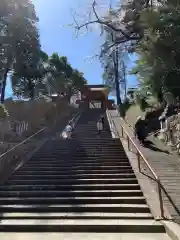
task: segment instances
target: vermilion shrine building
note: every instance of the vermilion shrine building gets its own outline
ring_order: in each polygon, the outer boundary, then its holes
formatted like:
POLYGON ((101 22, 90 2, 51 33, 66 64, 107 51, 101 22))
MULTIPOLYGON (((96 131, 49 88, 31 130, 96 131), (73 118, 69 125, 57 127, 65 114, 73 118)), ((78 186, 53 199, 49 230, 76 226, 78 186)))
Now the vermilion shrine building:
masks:
POLYGON ((80 88, 81 96, 81 100, 77 100, 76 104, 77 103, 78 103, 80 107, 94 108, 113 109, 114 101, 109 99, 108 100, 109 91, 108 87, 106 85, 100 84, 102 85, 85 85, 81 90, 80 88))

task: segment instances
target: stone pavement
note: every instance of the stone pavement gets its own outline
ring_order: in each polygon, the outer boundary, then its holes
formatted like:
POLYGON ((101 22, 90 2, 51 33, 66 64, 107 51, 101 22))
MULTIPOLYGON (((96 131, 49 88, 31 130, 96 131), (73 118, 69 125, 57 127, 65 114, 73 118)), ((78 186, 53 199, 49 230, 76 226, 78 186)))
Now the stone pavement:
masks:
POLYGON ((0 239, 3 240, 12 240, 10 239, 17 240, 39 240, 43 238, 43 240, 86 240, 84 239, 91 240, 141 240, 170 240, 170 238, 166 235, 168 234, 155 234, 151 233, 147 234, 148 233, 142 234, 137 233, 139 234, 134 233, 130 234, 131 233, 0 233, 0 239))
MULTIPOLYGON (((168 209, 171 215, 177 223, 180 223, 180 158, 176 154, 172 154, 167 151, 167 147, 162 143, 157 140, 156 141, 151 137, 148 139, 155 144, 149 147, 150 148, 140 146, 138 142, 134 138, 132 130, 128 124, 126 123, 118 116, 116 111, 110 111, 112 119, 117 127, 119 133, 121 133, 121 125, 123 125, 129 134, 135 141, 141 151, 148 161, 151 166, 155 171, 155 172, 160 179, 161 183, 164 188, 166 192, 163 197, 164 197, 164 201, 165 205, 168 209)), ((142 165, 144 172, 150 176, 150 174, 145 165, 142 165)), ((154 181, 151 182, 155 185, 154 181)))

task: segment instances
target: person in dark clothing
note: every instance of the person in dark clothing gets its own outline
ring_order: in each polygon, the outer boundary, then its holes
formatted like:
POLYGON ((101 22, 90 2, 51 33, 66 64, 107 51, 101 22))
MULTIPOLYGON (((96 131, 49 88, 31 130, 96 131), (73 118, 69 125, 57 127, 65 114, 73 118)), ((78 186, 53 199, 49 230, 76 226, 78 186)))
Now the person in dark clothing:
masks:
POLYGON ((103 129, 103 125, 101 119, 97 122, 97 129, 99 136, 100 134, 101 133, 103 129))
POLYGON ((138 139, 141 144, 144 144, 145 143, 146 135, 145 121, 141 119, 140 115, 137 119, 136 123, 135 124, 135 135, 138 139))
POLYGON ((104 129, 104 121, 105 123, 104 115, 101 115, 100 121, 101 121, 103 129, 104 129))

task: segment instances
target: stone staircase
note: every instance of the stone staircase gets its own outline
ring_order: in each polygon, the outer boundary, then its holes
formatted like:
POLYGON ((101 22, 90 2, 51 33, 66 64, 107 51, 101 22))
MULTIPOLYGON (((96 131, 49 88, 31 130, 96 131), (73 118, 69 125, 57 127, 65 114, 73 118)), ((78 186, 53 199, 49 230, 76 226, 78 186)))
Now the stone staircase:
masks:
POLYGON ((131 166, 119 139, 112 139, 107 120, 105 122, 105 129, 100 136, 97 135, 96 128, 96 122, 100 115, 101 111, 97 109, 93 109, 83 113, 78 122, 74 132, 72 140, 49 140, 34 156, 0 187, 0 208, 1 216, 0 231, 15 232, 104 232, 165 233, 165 229, 162 224, 154 219, 147 204, 131 166))

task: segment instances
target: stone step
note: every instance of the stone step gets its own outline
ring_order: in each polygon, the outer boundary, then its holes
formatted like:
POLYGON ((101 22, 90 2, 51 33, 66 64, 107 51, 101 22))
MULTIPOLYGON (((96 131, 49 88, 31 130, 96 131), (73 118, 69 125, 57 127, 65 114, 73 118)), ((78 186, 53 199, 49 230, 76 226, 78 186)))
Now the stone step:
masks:
POLYGON ((122 148, 121 150, 121 145, 117 146, 108 146, 108 144, 104 145, 99 145, 99 143, 95 143, 97 144, 92 145, 86 144, 88 145, 84 144, 85 145, 78 144, 80 145, 76 144, 72 145, 70 144, 65 147, 67 148, 64 148, 64 147, 60 145, 55 147, 55 146, 48 147, 44 150, 42 151, 45 151, 47 154, 49 149, 50 151, 52 148, 56 151, 54 152, 67 152, 69 150, 73 151, 77 151, 82 152, 85 148, 86 150, 90 149, 88 150, 101 151, 106 151, 107 153, 108 149, 113 153, 115 151, 119 152, 123 152, 122 148), (96 145, 98 144, 98 146, 96 145))
POLYGON ((116 166, 112 165, 108 166, 103 165, 97 166, 92 165, 82 166, 83 165, 75 166, 65 166, 65 165, 57 167, 58 166, 50 166, 52 167, 46 166, 41 166, 41 168, 37 169, 37 166, 32 166, 24 165, 22 168, 22 170, 28 170, 35 171, 33 170, 43 171, 47 169, 55 170, 59 171, 58 170, 88 170, 92 169, 90 170, 110 170, 108 169, 114 170, 112 169, 116 170, 120 170, 130 169, 133 168, 129 165, 121 166, 116 166))
POLYGON ((110 138, 112 137, 108 135, 110 134, 106 132, 102 132, 100 135, 97 133, 97 129, 96 131, 89 131, 85 133, 84 132, 84 131, 80 133, 75 133, 72 135, 75 141, 76 140, 77 142, 83 139, 86 139, 88 137, 94 138, 95 139, 100 138, 98 139, 107 138, 109 137, 110 138))
MULTIPOLYGON (((109 138, 105 140, 106 139, 98 138, 92 138, 91 140, 88 138, 83 138, 83 142, 82 140, 81 142, 75 139, 71 139, 71 141, 61 141, 61 145, 59 140, 53 140, 52 147, 57 148, 57 149, 65 146, 69 148, 70 145, 80 147, 93 147, 97 148, 98 145, 98 148, 109 148, 116 149, 121 147, 122 145, 122 144, 119 139, 115 139, 109 138), (55 142, 58 141, 58 143, 55 142)), ((51 144, 49 147, 50 148, 51 144)))
MULTIPOLYGON (((111 142, 112 138, 110 138, 104 141, 102 138, 102 137, 97 136, 97 139, 94 134, 93 136, 93 140, 91 141, 90 141, 84 136, 82 141, 81 136, 73 136, 72 134, 72 138, 70 141, 58 140, 60 142, 56 143, 54 139, 50 140, 53 141, 47 145, 46 146, 44 149, 46 151, 52 147, 58 150, 58 149, 62 149, 67 150, 71 146, 74 148, 78 148, 91 147, 93 146, 96 149, 104 148, 105 149, 109 148, 112 149, 121 149, 122 144, 120 140, 116 138, 117 142, 112 141, 111 142)), ((90 134, 89 132, 88 134, 90 134)))
POLYGON ((48 185, 50 184, 44 185, 46 184, 42 185, 35 184, 37 185, 31 184, 27 185, 8 185, 0 186, 0 192, 3 191, 10 191, 14 190, 19 191, 32 191, 37 190, 35 191, 44 190, 50 190, 59 191, 64 190, 68 191, 79 190, 120 190, 140 190, 140 188, 139 184, 105 184, 107 185, 101 184, 77 184, 71 185, 73 184, 65 185, 48 185))
POLYGON ((76 165, 86 164, 84 165, 93 164, 99 164, 103 165, 112 164, 117 164, 122 163, 120 164, 126 163, 124 164, 129 163, 129 160, 128 160, 124 158, 115 158, 117 159, 112 158, 106 159, 108 158, 92 157, 92 159, 89 155, 87 158, 76 158, 69 156, 64 156, 66 157, 60 156, 59 156, 55 158, 49 157, 43 158, 39 158, 28 161, 27 164, 58 164, 64 163, 76 165))
POLYGON ((90 156, 95 157, 93 156, 98 157, 96 156, 104 157, 105 159, 109 158, 111 159, 116 158, 114 159, 123 158, 127 158, 125 154, 124 153, 114 152, 112 153, 108 152, 106 153, 102 151, 96 152, 84 150, 84 153, 77 153, 72 151, 66 152, 68 153, 64 153, 58 152, 60 153, 52 152, 51 154, 49 153, 44 153, 38 154, 33 157, 33 159, 45 158, 55 158, 60 157, 58 158, 67 157, 65 156, 70 157, 68 156, 73 157, 85 159, 88 155, 89 158, 90 156))
POLYGON ((48 153, 48 150, 52 150, 50 149, 54 148, 55 152, 67 152, 68 150, 72 150, 82 152, 84 149, 98 151, 103 151, 108 152, 109 149, 112 152, 116 151, 121 152, 123 152, 123 150, 122 150, 120 145, 118 146, 110 146, 106 145, 102 147, 101 145, 93 145, 91 149, 91 145, 87 144, 89 145, 80 145, 82 144, 75 146, 77 145, 71 146, 70 144, 65 147, 67 148, 64 148, 64 147, 60 145, 55 147, 56 146, 46 147, 47 148, 43 150, 43 152, 48 153))
MULTIPOLYGON (((72 150, 80 149, 78 150, 89 149, 87 148, 91 149, 93 148, 95 150, 102 150, 100 149, 108 150, 108 147, 112 152, 113 150, 122 151, 122 145, 119 141, 119 144, 116 144, 114 145, 110 143, 109 145, 108 142, 104 143, 96 142, 96 141, 91 143, 81 142, 83 141, 79 142, 78 141, 77 139, 75 143, 73 139, 70 140, 72 141, 70 141, 58 140, 60 141, 58 145, 53 144, 50 144, 43 149, 43 151, 48 152, 48 150, 52 149, 52 148, 58 151, 62 150, 63 151, 67 151, 69 149, 74 149, 72 150), (66 143, 67 144, 62 144, 61 145, 62 141, 66 143)), ((84 142, 84 139, 83 140, 84 142)))
POLYGON ((108 174, 117 174, 130 173, 134 173, 132 169, 132 168, 123 169, 125 168, 119 169, 108 170, 106 169, 94 169, 88 170, 80 169, 82 170, 77 169, 55 170, 43 170, 36 168, 33 169, 33 173, 32 170, 26 170, 21 168, 17 173, 16 171, 16 175, 22 175, 27 174, 38 175, 42 174, 40 175, 56 174, 60 175, 69 174, 67 175, 74 174, 108 174))
MULTIPOLYGON (((76 139, 76 136, 87 137, 93 137, 95 135, 96 137, 97 133, 97 128, 96 126, 94 127, 88 128, 86 128, 82 129, 84 128, 78 129, 76 130, 78 131, 74 131, 73 134, 75 137, 76 139)), ((107 130, 103 130, 101 133, 101 137, 106 138, 111 137, 110 134, 111 133, 107 130)))
POLYGON ((68 178, 77 179, 82 179, 86 178, 91 179, 101 178, 106 179, 117 178, 115 179, 124 178, 134 178, 135 176, 135 174, 133 173, 124 173, 104 174, 74 174, 66 175, 68 174, 62 175, 61 175, 54 173, 56 174, 50 175, 52 174, 46 175, 37 174, 35 175, 30 174, 28 175, 20 175, 16 174, 11 177, 10 179, 15 180, 30 180, 36 178, 37 180, 40 179, 40 180, 47 179, 57 179, 55 180, 64 179, 70 179, 68 178))
POLYGON ((107 149, 108 147, 112 149, 120 149, 122 145, 121 141, 119 139, 115 139, 116 141, 117 142, 112 141, 112 138, 107 140, 108 141, 104 141, 102 138, 96 138, 92 139, 95 141, 87 141, 86 138, 83 138, 83 141, 82 141, 75 139, 72 138, 71 141, 57 140, 51 140, 51 142, 47 142, 46 145, 43 146, 43 150, 45 150, 46 151, 52 147, 55 149, 69 149, 70 146, 72 146, 75 148, 82 148, 85 146, 94 146, 95 149, 103 148, 107 149), (102 141, 100 140, 102 139, 102 141))
POLYGON ((111 179, 99 179, 101 178, 93 179, 72 179, 70 176, 69 179, 47 179, 49 178, 43 179, 38 179, 40 180, 35 179, 29 180, 25 179, 19 180, 9 180, 6 182, 6 186, 12 185, 47 185, 61 185, 61 184, 65 185, 69 185, 88 184, 137 184, 138 182, 136 178, 127 178, 115 179, 117 178, 111 179))
MULTIPOLYGON (((66 147, 70 144, 76 146, 81 146, 89 144, 95 145, 95 143, 97 143, 101 145, 107 146, 107 145, 115 147, 123 144, 121 142, 119 139, 106 136, 100 136, 100 138, 97 134, 97 137, 91 135, 90 137, 90 134, 88 138, 88 136, 84 136, 83 139, 83 141, 81 141, 81 138, 73 138, 77 136, 77 131, 75 135, 69 143, 69 141, 59 140, 55 139, 48 142, 43 146, 49 146, 47 147, 53 146, 58 147, 60 144, 61 141, 61 146, 65 148, 66 147)), ((96 146, 97 148, 97 145, 96 146)))
MULTIPOLYGON (((49 152, 47 151, 53 148, 57 151, 58 151, 62 150, 65 151, 69 149, 71 149, 71 146, 74 150, 77 149, 87 149, 102 150, 100 149, 106 150, 111 149, 111 151, 116 150, 121 150, 122 144, 119 142, 118 144, 108 143, 108 141, 105 143, 101 142, 97 142, 95 141, 91 143, 81 142, 82 143, 74 142, 73 142, 72 138, 71 141, 66 141, 62 140, 67 144, 62 145, 62 141, 57 145, 54 144, 52 145, 47 146, 43 151, 49 152)), ((83 140, 84 142, 84 139, 83 140)))
MULTIPOLYGON (((81 135, 79 136, 83 136, 88 137, 88 136, 93 137, 93 135, 97 135, 97 130, 96 125, 95 127, 87 128, 83 129, 83 127, 80 129, 76 129, 78 130, 73 132, 73 133, 75 137, 81 135)), ((105 130, 101 132, 101 137, 107 138, 110 137, 109 131, 107 130, 106 132, 105 130)))
POLYGON ((121 141, 118 139, 113 138, 111 137, 106 139, 101 137, 97 136, 97 138, 91 137, 93 138, 84 137, 82 142, 80 137, 79 139, 72 138, 71 141, 57 140, 50 140, 52 141, 47 143, 49 144, 44 145, 50 148, 51 146, 56 148, 60 147, 60 146, 65 148, 68 147, 70 146, 68 145, 75 146, 82 146, 80 147, 87 146, 93 146, 97 147, 104 146, 106 149, 107 145, 109 147, 115 148, 118 147, 122 145, 121 141), (61 141, 61 146, 60 144, 61 141))
MULTIPOLYGON (((97 121, 99 119, 95 119, 97 120, 93 120, 91 123, 89 121, 88 124, 81 123, 83 124, 79 123, 78 123, 74 129, 74 133, 75 132, 77 131, 78 133, 80 129, 86 129, 84 130, 93 129, 97 129, 97 121)), ((101 131, 105 132, 108 131, 108 128, 106 127, 107 128, 103 127, 105 128, 101 131)))
POLYGON ((66 190, 62 191, 46 190, 37 190, 39 191, 34 190, 30 191, 26 190, 22 191, 13 190, 5 191, 0 191, 0 198, 5 197, 80 197, 84 196, 89 197, 109 197, 120 196, 118 197, 127 196, 143 196, 143 194, 141 190, 140 189, 136 190, 124 190, 104 190, 100 189, 102 190, 92 190, 94 191, 88 190, 78 190, 70 191, 66 190))
POLYGON ((31 213, 29 212, 17 213, 11 212, 13 213, 3 213, 2 219, 18 219, 16 220, 22 219, 26 220, 27 219, 33 219, 35 220, 40 219, 44 220, 53 219, 103 219, 109 219, 111 222, 111 219, 153 219, 153 217, 151 213, 124 213, 108 212, 110 213, 104 212, 85 212, 82 214, 70 212, 57 212, 39 213, 31 213))
POLYGON ((111 164, 120 163, 129 163, 129 160, 127 159, 123 156, 119 156, 117 155, 116 157, 110 156, 105 156, 107 157, 101 156, 97 156, 90 154, 83 157, 79 156, 72 155, 68 154, 70 155, 63 155, 40 157, 29 160, 28 163, 35 163, 39 164, 44 163, 65 163, 82 164, 82 163, 86 164, 90 163, 95 164, 102 164, 113 163, 111 164))
MULTIPOLYGON (((61 151, 57 152, 53 151, 50 153, 49 152, 47 153, 42 152, 42 153, 35 154, 33 157, 33 159, 36 158, 45 157, 43 158, 48 158, 52 156, 52 157, 63 156, 67 155, 67 156, 71 155, 72 156, 76 156, 76 154, 77 154, 79 158, 81 155, 81 157, 92 156, 99 155, 103 156, 103 150, 101 151, 97 150, 99 151, 88 150, 84 149, 84 153, 79 153, 79 154, 72 150, 67 151, 67 153, 62 153, 61 151)), ((110 156, 111 158, 114 157, 117 159, 118 157, 122 157, 127 158, 126 154, 122 152, 118 152, 114 151, 113 153, 109 152, 108 152, 104 154, 105 158, 109 157, 110 156), (115 156, 118 155, 117 157, 115 156)))
POLYGON ((105 204, 109 203, 116 204, 124 203, 129 204, 146 204, 146 201, 144 197, 142 196, 133 197, 129 196, 131 197, 46 197, 48 198, 40 197, 36 197, 18 198, 20 197, 4 198, 0 197, 0 203, 1 205, 18 204, 105 204))
POLYGON ((130 165, 129 161, 102 161, 98 160, 94 161, 81 161, 83 162, 78 161, 78 162, 66 160, 50 160, 42 161, 44 160, 38 161, 38 160, 36 161, 31 161, 27 162, 26 166, 40 166, 38 167, 45 166, 50 166, 48 167, 55 166, 62 166, 60 165, 65 164, 70 166, 74 165, 75 166, 81 166, 79 165, 86 166, 90 165, 97 166, 101 166, 118 165, 130 165))
POLYGON ((18 240, 23 238, 25 240, 38 240, 42 238, 45 240, 51 240, 53 237, 53 240, 68 240, 72 239, 72 233, 73 235, 73 240, 85 240, 83 239, 90 240, 119 240, 132 240, 130 239, 137 240, 171 240, 167 234, 165 233, 137 233, 126 233, 122 232, 118 233, 112 232, 109 233, 105 232, 95 233, 97 232, 77 232, 72 232, 74 233, 68 232, 55 232, 57 233, 51 232, 27 232, 2 232, 4 233, 0 233, 0 236, 1 240, 9 240, 13 239, 14 240, 18 240))
MULTIPOLYGON (((110 137, 101 137, 97 136, 97 138, 91 137, 85 137, 84 136, 83 141, 81 141, 77 139, 71 139, 71 140, 70 144, 74 145, 78 145, 81 146, 89 144, 91 145, 91 144, 95 146, 95 143, 99 143, 98 144, 106 146, 105 143, 109 145, 108 146, 112 146, 116 147, 117 146, 122 145, 121 141, 118 139, 117 139, 110 137)), ((52 140, 51 139, 52 143, 48 142, 47 145, 51 146, 52 145, 56 147, 58 147, 60 142, 60 140, 54 140, 56 139, 52 140)), ((67 146, 69 142, 67 141, 63 141, 63 139, 61 142, 61 146, 67 146)), ((97 148, 97 145, 96 146, 97 148)))
POLYGON ((107 204, 78 204, 74 203, 76 204, 54 204, 56 205, 51 204, 47 206, 47 204, 38 204, 40 205, 35 204, 25 205, 27 204, 17 205, 14 204, 10 205, 0 205, 0 211, 4 213, 7 212, 34 212, 38 213, 42 212, 46 213, 47 212, 83 212, 81 213, 88 212, 117 212, 133 213, 131 212, 138 213, 150 213, 149 207, 145 204, 111 204, 113 203, 107 204))
MULTIPOLYGON (((95 133, 96 135, 97 131, 97 127, 96 124, 94 124, 89 126, 84 127, 86 126, 77 127, 73 133, 76 135, 76 134, 80 134, 85 135, 90 132, 91 134, 95 133)), ((102 133, 105 133, 103 134, 107 133, 107 137, 109 136, 108 131, 109 130, 102 130, 102 133)))
POLYGON ((83 156, 87 154, 110 154, 114 155, 118 154, 122 156, 126 156, 127 155, 123 152, 115 149, 108 151, 108 149, 106 150, 102 149, 101 151, 100 149, 96 150, 92 148, 92 149, 85 148, 81 151, 76 150, 78 149, 73 150, 75 149, 70 149, 66 151, 62 151, 60 148, 58 152, 57 150, 52 151, 52 148, 51 150, 52 152, 50 153, 49 151, 45 152, 46 151, 42 152, 36 153, 37 154, 32 157, 35 158, 33 157, 46 156, 44 157, 48 156, 48 157, 52 155, 55 156, 59 155, 72 154, 83 155, 83 156))
POLYGON ((121 159, 127 159, 126 155, 122 154, 115 153, 113 154, 110 153, 108 154, 99 153, 87 152, 85 150, 84 154, 78 154, 69 152, 68 154, 58 154, 52 153, 51 155, 49 154, 44 154, 44 153, 40 155, 34 155, 36 156, 32 159, 41 159, 39 158, 46 159, 52 159, 52 161, 55 157, 55 159, 59 158, 63 158, 65 159, 69 158, 74 159, 79 159, 83 160, 87 158, 91 158, 93 159, 98 157, 104 159, 116 159, 114 160, 121 159))
POLYGON ((102 232, 106 232, 137 233, 165 233, 165 229, 163 225, 159 222, 154 220, 125 220, 127 221, 116 219, 112 219, 111 221, 107 220, 94 220, 96 219, 86 220, 87 219, 79 220, 75 219, 71 220, 70 219, 66 220, 63 219, 43 221, 45 220, 19 220, 13 219, 11 220, 2 220, 0 226, 0 231, 7 232, 73 232, 102 232))
POLYGON ((126 155, 122 152, 118 151, 114 151, 112 152, 108 151, 106 152, 102 150, 103 151, 97 150, 99 151, 88 150, 84 149, 84 152, 78 152, 71 150, 70 150, 66 152, 59 151, 59 152, 52 151, 52 153, 39 153, 33 156, 33 158, 38 158, 42 157, 44 158, 48 158, 52 156, 52 157, 63 156, 63 157, 67 155, 68 156, 75 156, 85 158, 83 157, 90 156, 97 156, 95 155, 105 156, 103 155, 107 156, 106 158, 110 156, 112 158, 117 155, 119 156, 117 157, 124 157, 125 159, 126 155))
POLYGON ((88 153, 89 154, 101 154, 105 153, 106 156, 106 154, 110 154, 114 155, 118 154, 122 156, 126 156, 126 154, 122 151, 118 151, 115 149, 114 149, 111 151, 104 151, 103 147, 102 150, 98 149, 99 150, 94 150, 93 148, 91 149, 87 147, 88 148, 83 148, 83 151, 80 152, 80 150, 78 153, 77 149, 72 149, 72 148, 66 151, 61 151, 61 149, 59 149, 59 151, 51 149, 51 154, 49 150, 47 153, 42 151, 42 152, 37 153, 33 156, 35 157, 38 156, 36 157, 43 156, 48 156, 48 157, 52 155, 55 156, 59 155, 72 154, 84 155, 88 153))
POLYGON ((118 155, 114 156, 99 156, 92 154, 86 155, 83 157, 78 156, 69 154, 70 155, 64 155, 66 156, 61 155, 57 155, 53 156, 52 154, 51 156, 45 155, 47 156, 36 157, 31 160, 31 162, 36 161, 34 162, 41 161, 53 161, 57 160, 62 161, 70 161, 74 162, 79 161, 83 162, 90 161, 104 160, 104 162, 109 161, 123 161, 127 161, 127 160, 126 156, 122 156, 118 155))
MULTIPOLYGON (((118 142, 119 139, 114 139, 110 136, 112 135, 110 134, 106 135, 105 137, 101 137, 102 142, 108 141, 112 143, 115 142, 115 143, 118 142)), ((100 141, 100 137, 99 139, 98 137, 94 139, 94 137, 88 136, 84 138, 85 142, 93 142, 93 140, 98 141, 100 141)), ((73 142, 76 142, 76 139, 72 139, 73 142)), ((108 131, 103 131, 104 133, 108 133, 108 131)), ((57 140, 54 142, 58 144, 58 140, 57 140)), ((74 133, 78 133, 78 131, 74 131, 74 133)), ((76 130, 78 130, 78 128, 77 128, 78 126, 76 126, 76 130)), ((85 128, 84 130, 86 130, 85 128)))
POLYGON ((83 130, 78 130, 78 131, 73 133, 74 139, 77 139, 78 142, 79 138, 79 137, 84 138, 90 137, 93 138, 93 137, 96 138, 111 138, 110 133, 107 131, 102 131, 100 135, 98 134, 97 129, 85 129, 83 130))
POLYGON ((81 162, 83 163, 77 162, 78 163, 74 162, 64 161, 55 160, 57 161, 55 162, 48 161, 44 162, 43 161, 38 163, 31 162, 25 163, 27 164, 23 166, 26 168, 27 166, 27 168, 31 167, 30 168, 49 168, 49 169, 57 167, 57 169, 67 167, 69 167, 69 169, 75 168, 86 169, 90 167, 97 168, 102 168, 107 167, 111 168, 111 166, 118 167, 116 168, 123 166, 127 168, 127 167, 131 166, 129 162, 121 162, 121 161, 114 163, 109 162, 105 163, 101 163, 95 162, 96 163, 90 162, 81 162))

